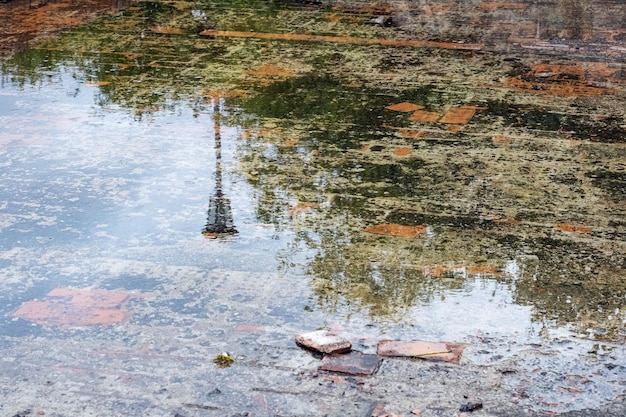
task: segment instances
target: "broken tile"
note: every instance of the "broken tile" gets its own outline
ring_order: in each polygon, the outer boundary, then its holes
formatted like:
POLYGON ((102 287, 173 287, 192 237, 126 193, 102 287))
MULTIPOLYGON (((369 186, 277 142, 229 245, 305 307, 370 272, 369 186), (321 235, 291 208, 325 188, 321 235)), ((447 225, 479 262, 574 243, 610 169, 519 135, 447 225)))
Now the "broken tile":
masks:
POLYGON ((257 325, 243 323, 236 325, 234 329, 236 332, 253 333, 261 333, 266 332, 265 327, 257 325))
POLYGON ((426 228, 420 225, 418 226, 407 226, 396 224, 381 224, 377 225, 370 226, 364 229, 365 232, 373 234, 378 234, 383 235, 405 237, 417 237, 421 234, 426 233, 426 228))
POLYGON ((321 370, 361 376, 368 376, 375 373, 383 360, 378 355, 366 354, 354 351, 347 354, 331 355, 327 355, 323 358, 319 369, 321 370))
POLYGON ((398 131, 399 136, 409 139, 418 139, 423 137, 426 136, 427 132, 428 131, 415 129, 405 128, 399 128, 398 131))
POLYGON ((392 105, 386 107, 386 109, 394 111, 403 112, 415 112, 415 111, 423 108, 423 106, 418 105, 408 102, 404 102, 392 105))
POLYGON ((406 156, 410 154, 411 153, 411 149, 409 148, 397 148, 393 150, 393 153, 398 156, 406 156))
POLYGON ((292 216, 296 214, 305 212, 311 209, 317 208, 321 208, 321 204, 317 203, 298 202, 298 203, 293 206, 290 210, 289 212, 290 216, 292 216))
POLYGON ((442 342, 436 342, 414 341, 408 342, 396 340, 384 340, 379 342, 377 354, 381 356, 396 357, 413 357, 433 361, 441 361, 454 363, 458 363, 461 354, 464 348, 461 344, 442 342))
POLYGON ((439 113, 435 112, 429 112, 421 110, 416 110, 409 118, 409 120, 415 122, 435 122, 439 119, 440 115, 439 113))
POLYGON ((332 334, 325 330, 320 330, 296 335, 295 339, 297 344, 314 351, 326 354, 330 354, 346 352, 350 351, 352 346, 350 341, 339 336, 332 334))
POLYGON ((592 228, 587 226, 580 226, 568 224, 558 224, 553 227, 555 228, 562 231, 569 232, 588 233, 592 231, 592 228))
POLYGON ((476 110, 476 108, 472 106, 463 106, 456 108, 452 108, 441 118, 440 123, 457 124, 467 124, 474 115, 476 110))
POLYGON ((64 288, 55 288, 43 300, 26 302, 16 311, 12 315, 35 323, 42 324, 64 326, 106 325, 125 322, 131 317, 127 305, 129 294, 113 291, 64 288))
POLYGON ((252 75, 258 77, 287 77, 293 75, 291 71, 272 65, 264 65, 254 70, 250 70, 246 71, 247 74, 252 75))

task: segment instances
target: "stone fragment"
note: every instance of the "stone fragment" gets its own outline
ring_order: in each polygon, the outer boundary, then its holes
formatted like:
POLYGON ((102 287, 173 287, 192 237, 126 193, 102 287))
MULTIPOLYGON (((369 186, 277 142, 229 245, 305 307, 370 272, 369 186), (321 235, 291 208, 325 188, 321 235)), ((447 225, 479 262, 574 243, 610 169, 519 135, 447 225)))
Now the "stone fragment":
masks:
POLYGON ((326 354, 331 354, 349 352, 352 346, 350 341, 339 336, 332 334, 325 330, 320 330, 296 335, 295 339, 297 344, 314 351, 326 354))
POLYGON ((396 357, 414 357, 426 360, 435 361, 440 361, 454 363, 458 363, 461 354, 465 346, 460 344, 441 342, 436 342, 414 341, 409 342, 394 340, 384 340, 379 343, 377 350, 377 354, 381 356, 396 357))
POLYGON ((335 372, 360 376, 368 376, 374 374, 381 364, 382 360, 379 356, 370 354, 364 354, 360 352, 354 351, 347 354, 328 355, 323 358, 319 369, 325 371, 335 372))

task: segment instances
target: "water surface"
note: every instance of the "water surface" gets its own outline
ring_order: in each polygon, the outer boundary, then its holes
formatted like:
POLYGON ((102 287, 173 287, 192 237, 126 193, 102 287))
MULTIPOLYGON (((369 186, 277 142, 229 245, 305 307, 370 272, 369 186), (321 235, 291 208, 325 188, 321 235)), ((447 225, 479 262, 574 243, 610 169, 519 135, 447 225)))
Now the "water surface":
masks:
MULTIPOLYGON (((622 367, 607 366, 624 361, 626 210, 626 147, 622 81, 607 63, 602 83, 592 78, 596 63, 583 63, 592 75, 574 85, 574 97, 559 94, 560 76, 572 63, 561 59, 548 77, 538 62, 520 70, 513 61, 473 51, 201 36, 201 29, 283 31, 289 16, 299 17, 301 27, 324 29, 333 19, 326 10, 271 7, 251 16, 248 9, 226 8, 223 16, 240 16, 240 21, 217 16, 211 1, 199 9, 146 2, 3 60, 0 108, 0 282, 3 317, 0 334, 12 337, 34 336, 47 328, 11 316, 25 301, 43 299, 52 289, 65 287, 130 291, 142 300, 134 306, 125 338, 136 343, 159 327, 193 339, 193 328, 201 327, 216 341, 237 324, 273 329, 264 341, 287 346, 296 332, 327 326, 362 342, 361 349, 372 352, 379 338, 438 340, 468 343, 465 359, 482 364, 504 363, 535 352, 526 369, 558 369, 542 379, 556 387, 564 373, 582 374, 595 387, 577 404, 578 390, 547 395, 540 383, 528 389, 563 411, 601 406, 624 392, 622 367), (549 94, 510 82, 544 82, 549 94), (395 226, 394 232, 372 233, 379 225, 395 226), (400 103, 412 104, 411 111, 398 111, 400 103), (590 94, 604 88, 607 95, 590 94)), ((354 36, 388 36, 384 29, 348 20, 348 27, 333 26, 333 31, 354 36)))

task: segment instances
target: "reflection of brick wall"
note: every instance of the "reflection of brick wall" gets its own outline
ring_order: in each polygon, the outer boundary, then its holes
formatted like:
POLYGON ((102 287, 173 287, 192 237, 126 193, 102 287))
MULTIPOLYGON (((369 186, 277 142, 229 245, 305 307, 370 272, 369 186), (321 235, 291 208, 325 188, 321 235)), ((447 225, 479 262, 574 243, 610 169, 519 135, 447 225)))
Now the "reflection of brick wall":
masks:
POLYGON ((540 41, 563 41, 624 42, 626 38, 626 5, 623 0, 546 0, 539 2, 531 0, 497 1, 467 0, 322 0, 325 4, 353 12, 377 14, 391 14, 396 25, 407 32, 425 39, 452 41, 481 42, 495 46, 504 40, 513 41, 525 40, 540 41))

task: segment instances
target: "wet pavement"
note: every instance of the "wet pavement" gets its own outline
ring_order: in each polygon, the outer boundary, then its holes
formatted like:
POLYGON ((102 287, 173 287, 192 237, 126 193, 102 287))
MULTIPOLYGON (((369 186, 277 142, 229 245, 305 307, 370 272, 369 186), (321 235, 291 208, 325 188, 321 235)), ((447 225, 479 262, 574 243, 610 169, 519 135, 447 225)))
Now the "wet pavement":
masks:
POLYGON ((480 3, 472 10, 446 2, 386 2, 384 7, 356 1, 316 4, 203 1, 137 4, 53 38, 44 39, 0 61, 0 326, 0 415, 99 416, 412 416, 626 416, 626 222, 626 121, 623 28, 616 2, 545 6, 528 3, 480 3), (356 369, 369 368, 374 375, 337 373, 345 363, 308 352, 296 344, 295 335, 323 328, 351 341, 356 369), (459 363, 376 355, 384 340, 429 342, 431 346, 462 346, 459 363), (213 362, 223 352, 235 361, 213 362))

